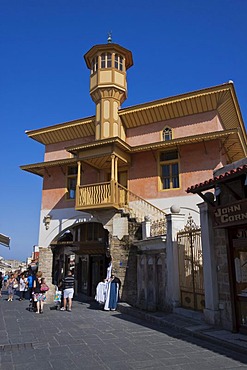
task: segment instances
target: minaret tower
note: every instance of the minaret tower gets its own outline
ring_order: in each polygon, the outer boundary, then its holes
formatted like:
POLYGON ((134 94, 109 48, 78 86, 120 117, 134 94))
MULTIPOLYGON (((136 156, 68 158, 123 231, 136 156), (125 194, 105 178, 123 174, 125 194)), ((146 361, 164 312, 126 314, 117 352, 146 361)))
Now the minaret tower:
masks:
POLYGON ((93 46, 84 56, 87 66, 91 70, 90 79, 90 94, 96 105, 96 122, 95 139, 98 140, 115 137, 118 137, 125 141, 125 131, 119 118, 118 111, 121 105, 127 99, 127 88, 126 73, 127 69, 133 65, 132 54, 130 51, 117 44, 112 43, 111 36, 109 33, 107 44, 97 45, 93 46))

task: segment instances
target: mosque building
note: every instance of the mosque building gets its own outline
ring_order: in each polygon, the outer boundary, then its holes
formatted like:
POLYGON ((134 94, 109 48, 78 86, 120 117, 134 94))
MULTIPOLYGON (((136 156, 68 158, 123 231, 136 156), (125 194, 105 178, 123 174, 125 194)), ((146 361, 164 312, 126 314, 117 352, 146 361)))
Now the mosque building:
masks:
POLYGON ((44 145, 45 153, 43 162, 22 165, 21 169, 42 177, 43 182, 39 232, 39 266, 51 283, 56 284, 68 270, 73 270, 76 281, 76 294, 94 297, 97 284, 105 278, 108 265, 112 263, 113 273, 121 279, 121 299, 134 306, 150 310, 164 310, 182 307, 203 311, 207 304, 204 289, 202 252, 200 238, 200 212, 197 205, 204 195, 185 191, 193 184, 199 184, 212 177, 213 171, 246 157, 247 151, 246 133, 233 82, 228 82, 220 85, 123 108, 122 104, 127 98, 127 70, 133 66, 133 57, 131 51, 113 42, 110 36, 106 44, 95 45, 83 56, 90 75, 90 94, 95 106, 95 115, 25 132, 28 137, 44 145), (185 235, 190 227, 197 235, 197 259, 191 262, 190 248, 186 249, 185 235))

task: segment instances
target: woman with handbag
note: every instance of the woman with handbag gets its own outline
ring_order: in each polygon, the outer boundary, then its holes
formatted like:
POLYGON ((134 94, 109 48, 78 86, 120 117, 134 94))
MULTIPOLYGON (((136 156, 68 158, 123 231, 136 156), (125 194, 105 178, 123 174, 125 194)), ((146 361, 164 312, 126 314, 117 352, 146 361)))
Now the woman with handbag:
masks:
POLYGON ((18 283, 14 275, 12 274, 11 274, 9 279, 8 280, 7 284, 8 292, 8 301, 13 301, 13 297, 15 292, 15 289, 19 288, 18 287, 18 283))
POLYGON ((46 285, 45 278, 42 278, 42 272, 37 272, 36 276, 34 280, 33 286, 34 290, 34 302, 36 302, 36 313, 44 314, 43 313, 43 309, 44 303, 46 299, 46 291, 50 290, 48 289, 50 288, 46 285))

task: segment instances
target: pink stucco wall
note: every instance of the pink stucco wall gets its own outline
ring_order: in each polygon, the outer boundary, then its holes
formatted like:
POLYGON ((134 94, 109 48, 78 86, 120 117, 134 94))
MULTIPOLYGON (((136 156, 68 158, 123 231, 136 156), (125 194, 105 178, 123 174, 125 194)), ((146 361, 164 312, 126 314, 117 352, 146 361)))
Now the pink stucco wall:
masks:
POLYGON ((146 199, 163 198, 186 195, 186 189, 193 184, 206 180, 213 176, 213 170, 220 167, 226 163, 226 158, 221 156, 219 140, 215 140, 215 141, 190 145, 185 145, 180 147, 179 171, 180 173, 180 188, 165 190, 159 188, 159 177, 158 172, 159 168, 159 157, 156 158, 152 152, 139 153, 133 156, 132 166, 129 171, 129 189, 134 193, 146 199))
MULTIPOLYGON (((180 182, 180 189, 163 190, 160 186, 159 173, 159 153, 154 151, 148 151, 132 155, 131 164, 128 170, 128 185, 130 190, 134 193, 146 199, 165 198, 187 195, 185 191, 191 185, 208 179, 212 176, 213 170, 226 164, 226 159, 221 153, 221 147, 218 140, 207 142, 180 146, 179 150, 180 156, 179 160, 180 182)), ((191 116, 187 116, 181 119, 159 122, 127 130, 127 142, 132 146, 161 141, 161 132, 165 126, 171 127, 173 131, 173 138, 183 137, 222 130, 219 118, 214 111, 203 114, 191 116)), ((52 167, 44 176, 42 204, 42 209, 61 208, 74 208, 75 204, 74 200, 66 200, 66 165, 61 168, 52 167)), ((45 161, 67 158, 71 156, 66 150, 67 147, 94 141, 94 137, 87 137, 55 144, 46 146, 45 161)), ((81 181, 81 185, 107 181, 107 172, 97 170, 83 163, 83 168, 84 172, 81 181)))
POLYGON ((165 126, 171 127, 173 135, 173 139, 195 135, 222 130, 222 126, 220 120, 215 111, 211 111, 211 112, 188 116, 181 118, 170 120, 162 121, 147 125, 145 125, 130 129, 127 130, 127 138, 126 140, 129 145, 134 146, 145 144, 152 142, 158 142, 162 140, 162 132, 165 126))
POLYGON ((71 156, 71 155, 65 148, 78 145, 83 144, 94 141, 94 137, 91 136, 87 137, 79 138, 75 140, 71 140, 60 142, 59 143, 46 145, 44 160, 46 161, 57 160, 63 159, 72 157, 71 156))
MULTIPOLYGON (((45 173, 43 182, 42 199, 42 209, 50 209, 54 208, 58 209, 65 208, 75 208, 75 201, 73 200, 67 199, 66 192, 67 183, 66 170, 67 172, 66 166, 56 167, 49 168, 48 173, 45 173)), ((94 183, 97 183, 99 174, 95 169, 85 164, 84 163, 83 168, 84 171, 81 178, 81 183, 82 185, 94 183)))

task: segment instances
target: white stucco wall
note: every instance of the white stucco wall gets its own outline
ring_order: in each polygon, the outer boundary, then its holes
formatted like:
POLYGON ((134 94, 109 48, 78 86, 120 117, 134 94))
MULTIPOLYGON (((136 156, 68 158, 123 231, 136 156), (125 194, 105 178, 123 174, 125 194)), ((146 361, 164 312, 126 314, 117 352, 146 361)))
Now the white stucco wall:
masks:
POLYGON ((39 241, 38 239, 39 246, 48 247, 55 237, 63 231, 75 223, 92 221, 94 219, 90 214, 82 212, 78 212, 71 208, 64 208, 66 209, 46 210, 41 210, 40 216, 39 237, 39 241), (51 217, 51 221, 48 229, 46 229, 44 219, 48 213, 51 217))
POLYGON ((200 196, 196 195, 184 195, 186 196, 174 197, 166 198, 148 199, 148 201, 163 211, 168 214, 170 214, 170 208, 172 205, 176 205, 180 207, 180 213, 185 215, 185 224, 190 214, 195 223, 199 226, 200 226, 200 213, 199 208, 197 204, 202 202, 202 200, 200 196))

